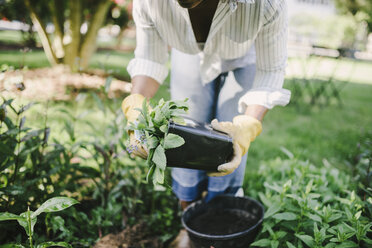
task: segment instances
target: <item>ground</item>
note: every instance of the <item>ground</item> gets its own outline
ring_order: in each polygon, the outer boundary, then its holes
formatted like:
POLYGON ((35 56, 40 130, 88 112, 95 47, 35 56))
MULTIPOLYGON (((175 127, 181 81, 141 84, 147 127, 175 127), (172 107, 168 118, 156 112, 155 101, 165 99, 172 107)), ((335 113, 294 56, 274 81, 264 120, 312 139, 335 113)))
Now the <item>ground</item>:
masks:
POLYGON ((157 237, 148 237, 149 232, 144 223, 139 223, 131 227, 128 227, 121 232, 117 234, 109 234, 100 239, 94 246, 93 248, 129 248, 133 247, 150 248, 161 248, 163 247, 161 243, 157 237))
POLYGON ((61 66, 57 66, 52 68, 48 67, 35 69, 19 70, 13 70, 4 73, 0 79, 0 89, 3 93, 4 96, 8 97, 16 93, 18 96, 32 100, 47 100, 66 101, 74 99, 79 92, 96 91, 102 86, 104 86, 107 80, 111 80, 111 85, 109 93, 110 97, 120 96, 130 92, 131 84, 121 80, 110 78, 103 71, 97 70, 91 70, 91 73, 71 73, 68 68, 61 66))

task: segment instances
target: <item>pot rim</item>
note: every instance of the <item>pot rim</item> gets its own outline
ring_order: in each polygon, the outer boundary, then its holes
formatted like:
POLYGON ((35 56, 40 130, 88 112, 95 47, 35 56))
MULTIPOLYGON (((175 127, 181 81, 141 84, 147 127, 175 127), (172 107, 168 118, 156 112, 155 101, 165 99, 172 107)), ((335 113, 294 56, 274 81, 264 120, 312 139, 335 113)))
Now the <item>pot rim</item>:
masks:
POLYGON ((255 203, 262 211, 262 215, 256 224, 249 228, 249 229, 239 232, 230 234, 222 235, 213 235, 200 233, 196 231, 193 230, 187 226, 184 220, 184 215, 189 209, 198 204, 202 204, 204 200, 199 200, 193 203, 187 207, 184 211, 182 215, 181 221, 186 230, 192 234, 200 238, 211 240, 227 240, 237 238, 243 236, 247 234, 262 224, 264 217, 265 212, 262 204, 256 200, 252 198, 246 196, 240 197, 233 196, 233 195, 224 194, 222 195, 217 196, 213 199, 220 198, 241 198, 249 200, 255 203))

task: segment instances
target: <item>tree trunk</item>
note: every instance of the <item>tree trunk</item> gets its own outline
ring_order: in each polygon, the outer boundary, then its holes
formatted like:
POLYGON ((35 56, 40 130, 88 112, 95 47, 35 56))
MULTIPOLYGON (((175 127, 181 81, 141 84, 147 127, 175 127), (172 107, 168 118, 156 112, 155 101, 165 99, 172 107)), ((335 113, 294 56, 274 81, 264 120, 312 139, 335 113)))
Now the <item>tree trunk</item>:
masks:
POLYGON ((107 12, 112 2, 109 0, 103 0, 101 1, 100 1, 97 7, 96 11, 93 15, 86 35, 81 47, 80 54, 80 67, 83 71, 84 70, 88 67, 90 58, 91 58, 96 49, 96 38, 99 30, 103 24, 104 23, 107 12))
POLYGON ((58 62, 55 54, 52 47, 51 42, 46 31, 45 26, 35 11, 29 0, 25 0, 26 7, 29 9, 31 19, 38 33, 47 58, 50 63, 52 66, 57 65, 58 62))
POLYGON ((53 43, 53 48, 55 52, 57 59, 61 62, 65 55, 65 52, 63 43, 64 29, 63 6, 60 1, 53 0, 49 2, 49 8, 51 12, 51 16, 55 29, 53 43))
POLYGON ((125 36, 125 33, 128 26, 126 25, 122 27, 121 27, 120 31, 117 37, 117 39, 116 48, 119 49, 121 48, 121 45, 125 36))
POLYGON ((68 35, 70 39, 68 45, 66 45, 66 54, 64 62, 69 66, 72 71, 78 71, 79 69, 80 60, 79 55, 79 51, 81 43, 81 35, 80 30, 82 22, 82 6, 81 1, 73 0, 69 0, 70 16, 70 31, 68 35))

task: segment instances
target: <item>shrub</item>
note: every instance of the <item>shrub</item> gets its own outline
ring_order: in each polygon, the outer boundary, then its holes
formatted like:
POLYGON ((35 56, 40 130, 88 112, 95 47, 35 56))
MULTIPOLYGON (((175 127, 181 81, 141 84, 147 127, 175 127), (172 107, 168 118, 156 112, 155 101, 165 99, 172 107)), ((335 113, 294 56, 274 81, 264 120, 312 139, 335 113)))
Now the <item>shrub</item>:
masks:
MULTIPOLYGON (((251 246, 256 247, 328 247, 368 247, 372 242, 368 235, 371 231, 371 224, 369 219, 365 217, 366 205, 355 193, 351 179, 349 175, 333 167, 325 160, 323 167, 317 167, 306 161, 300 161, 294 158, 292 154, 286 151, 290 158, 286 160, 277 159, 263 163, 257 173, 251 173, 246 180, 249 195, 259 198, 266 208, 262 231, 256 241, 251 246)), ((370 196, 367 201, 372 201, 370 196)))
MULTIPOLYGON (((7 212, 21 213, 26 205, 36 208, 49 198, 61 195, 73 197, 80 200, 81 204, 71 208, 57 216, 48 214, 35 231, 38 240, 61 240, 72 243, 74 247, 89 247, 99 238, 111 232, 119 232, 128 225, 133 225, 141 221, 145 221, 149 228, 165 242, 175 235, 180 224, 178 220, 178 208, 176 199, 169 190, 161 191, 155 191, 153 186, 145 183, 147 168, 144 160, 129 158, 124 143, 126 139, 125 121, 120 109, 120 100, 109 100, 106 94, 110 86, 108 82, 102 92, 104 101, 95 93, 79 94, 78 99, 93 107, 91 111, 99 112, 104 121, 98 125, 66 108, 59 109, 63 115, 62 124, 65 135, 60 135, 50 140, 56 130, 48 126, 48 119, 45 115, 44 127, 40 129, 27 127, 28 111, 33 105, 18 106, 13 100, 4 99, 0 104, 0 169, 1 173, 0 196, 0 211, 7 212), (83 126, 83 130, 79 132, 78 126, 83 126)), ((16 225, 7 222, 7 225, 1 224, 0 241, 14 241, 16 236, 17 242, 22 243, 16 225)))
MULTIPOLYGON (((18 224, 23 227, 27 235, 29 240, 29 244, 30 248, 33 248, 34 244, 33 238, 34 234, 34 227, 37 221, 37 217, 42 213, 48 213, 61 211, 79 202, 71 198, 65 197, 56 197, 50 199, 45 202, 35 211, 30 211, 30 208, 25 212, 18 215, 6 212, 0 212, 0 221, 17 220, 18 224)), ((45 242, 36 246, 37 248, 56 247, 54 246, 61 247, 65 247, 70 248, 71 246, 64 242, 56 242, 48 241, 50 242, 45 242)), ((3 246, 12 247, 25 247, 21 245, 9 244, 3 246)))

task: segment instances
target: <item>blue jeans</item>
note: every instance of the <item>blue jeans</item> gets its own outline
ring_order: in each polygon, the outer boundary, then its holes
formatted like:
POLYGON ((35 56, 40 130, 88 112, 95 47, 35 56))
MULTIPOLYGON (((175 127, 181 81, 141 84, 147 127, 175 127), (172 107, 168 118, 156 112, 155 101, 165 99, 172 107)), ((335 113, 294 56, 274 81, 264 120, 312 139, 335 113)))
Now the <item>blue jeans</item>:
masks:
MULTIPOLYGON (((249 64, 242 68, 236 68, 229 72, 223 73, 211 82, 207 84, 203 85, 200 78, 199 55, 189 55, 173 49, 171 60, 171 98, 177 100, 188 98, 189 108, 189 116, 197 121, 209 123, 215 118, 221 121, 231 121, 234 116, 238 115, 238 101, 252 86, 256 69, 255 64, 249 64)), ((207 191, 206 201, 207 201, 220 194, 228 193, 235 194, 238 189, 242 186, 244 177, 247 154, 242 159, 241 163, 237 169, 232 173, 228 175, 220 177, 208 177, 205 171, 179 168, 172 168, 172 188, 178 199, 185 201, 193 201, 200 198, 202 192, 207 191)))

